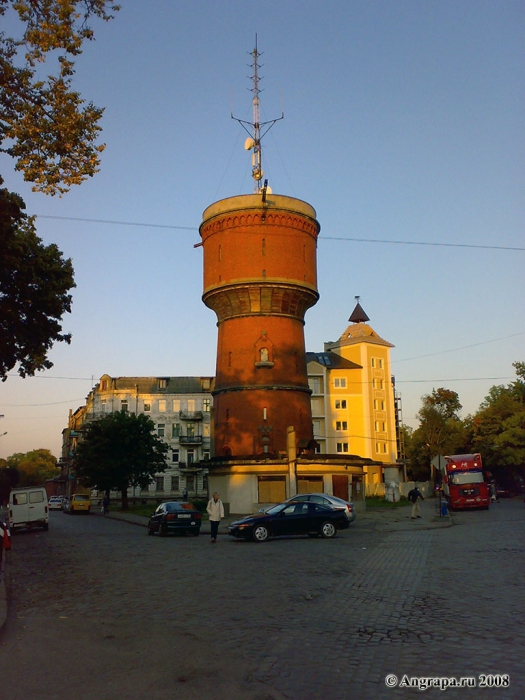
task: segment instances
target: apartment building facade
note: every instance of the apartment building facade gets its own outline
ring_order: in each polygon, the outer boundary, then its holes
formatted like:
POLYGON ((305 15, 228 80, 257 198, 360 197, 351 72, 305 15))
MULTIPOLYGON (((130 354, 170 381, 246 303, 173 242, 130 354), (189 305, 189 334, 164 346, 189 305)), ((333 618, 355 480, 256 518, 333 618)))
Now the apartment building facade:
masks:
POLYGON ((311 391, 312 417, 315 439, 318 444, 318 451, 323 454, 351 454, 381 462, 384 467, 365 467, 365 483, 368 493, 374 493, 374 485, 382 483, 388 479, 399 479, 397 422, 396 417, 397 407, 391 370, 390 351, 393 345, 379 336, 367 322, 369 319, 358 302, 349 320, 350 324, 337 341, 325 343, 323 352, 307 352, 308 381, 311 391))
POLYGON ((141 492, 130 489, 129 497, 160 498, 180 497, 186 489, 189 496, 207 496, 207 484, 208 464, 211 454, 211 421, 213 377, 112 377, 105 374, 87 396, 85 405, 70 413, 67 428, 63 431, 62 470, 69 473, 72 458, 85 425, 114 411, 128 411, 149 416, 155 425, 156 434, 167 443, 169 450, 167 457, 168 468, 164 473, 156 475, 154 483, 141 492))

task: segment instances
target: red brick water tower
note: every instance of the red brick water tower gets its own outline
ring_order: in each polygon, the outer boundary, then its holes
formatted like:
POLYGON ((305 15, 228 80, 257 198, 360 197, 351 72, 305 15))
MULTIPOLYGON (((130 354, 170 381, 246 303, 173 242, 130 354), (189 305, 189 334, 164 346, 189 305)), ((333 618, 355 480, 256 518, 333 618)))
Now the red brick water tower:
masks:
POLYGON ((294 426, 297 444, 304 447, 313 441, 310 395, 305 354, 304 327, 305 312, 318 301, 316 263, 317 237, 320 229, 315 210, 304 201, 273 193, 262 180, 260 129, 266 125, 259 123, 258 55, 257 48, 253 52, 254 62, 253 135, 246 140, 245 149, 253 151, 252 168, 255 190, 254 194, 235 196, 215 202, 204 211, 200 232, 204 254, 204 303, 216 312, 218 323, 218 338, 214 400, 214 451, 216 457, 286 454, 288 426, 294 426))

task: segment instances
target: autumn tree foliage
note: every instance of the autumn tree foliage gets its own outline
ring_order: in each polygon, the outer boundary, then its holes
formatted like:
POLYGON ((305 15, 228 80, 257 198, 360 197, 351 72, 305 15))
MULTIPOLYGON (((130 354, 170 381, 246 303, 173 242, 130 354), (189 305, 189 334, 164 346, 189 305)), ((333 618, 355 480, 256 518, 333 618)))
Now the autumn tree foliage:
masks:
POLYGON ((101 128, 99 124, 104 110, 86 102, 72 87, 72 78, 75 72, 74 60, 82 51, 83 42, 95 38, 89 23, 90 18, 98 18, 108 22, 119 7, 104 0, 0 0, 0 16, 8 17, 19 29, 18 36, 8 36, 5 31, 0 32, 0 150, 15 158, 15 169, 23 172, 25 180, 33 183, 33 190, 53 195, 67 192, 71 185, 78 184, 98 171, 103 144, 96 144, 101 128), (51 73, 42 79, 42 63, 47 68, 52 63, 51 73))

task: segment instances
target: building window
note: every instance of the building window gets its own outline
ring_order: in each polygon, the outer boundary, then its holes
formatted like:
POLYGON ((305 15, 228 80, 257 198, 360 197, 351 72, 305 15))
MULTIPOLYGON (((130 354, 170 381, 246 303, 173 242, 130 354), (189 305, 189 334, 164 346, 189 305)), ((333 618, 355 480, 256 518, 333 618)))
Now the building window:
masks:
POLYGON ((323 377, 309 377, 308 380, 309 386, 313 394, 323 394, 323 377))
POLYGON ((381 358, 379 358, 378 363, 379 368, 382 369, 383 367, 383 359, 381 358))
POLYGON ((172 476, 171 479, 171 490, 174 491, 179 491, 179 487, 180 477, 178 476, 172 476))
POLYGON ((195 476, 193 475, 187 475, 186 478, 186 486, 187 490, 191 492, 195 492, 195 476))
POLYGON ((371 367, 374 368, 375 368, 376 364, 376 360, 375 358, 371 358, 371 367))
POLYGON ((103 380, 101 383, 101 391, 107 391, 107 380, 103 380))
POLYGON ((335 409, 339 410, 340 409, 346 409, 347 407, 347 401, 345 400, 335 400, 335 409))
POLYGON ((210 457, 210 452, 208 451, 204 451, 203 454, 203 461, 209 461, 210 457))
POLYGON ((339 388, 346 388, 346 378, 335 378, 334 381, 334 387, 339 388))
POLYGON ((202 410, 205 412, 209 412, 210 410, 210 399, 203 399, 202 404, 202 410))
POLYGON ((265 406, 263 409, 263 420, 267 420, 267 409, 265 406))
POLYGON ((338 442, 337 444, 336 442, 336 449, 337 453, 348 453, 348 443, 346 442, 342 443, 338 442))
POLYGON ((187 404, 187 408, 188 412, 195 412, 195 410, 196 404, 195 399, 188 399, 187 404))
POLYGON ((158 437, 164 437, 165 435, 165 424, 159 424, 161 423, 157 424, 157 433, 158 437))
POLYGON ((163 476, 161 477, 155 477, 155 481, 156 491, 164 491, 164 478, 163 476))
POLYGON ((181 403, 180 399, 174 399, 173 402, 173 412, 176 413, 180 412, 181 404, 181 403))
POLYGON ((203 437, 210 437, 210 425, 209 423, 205 423, 204 425, 203 423, 203 437))
POLYGON ((347 431, 348 429, 347 421, 336 421, 336 430, 339 431, 347 431))
POLYGON ((144 412, 147 413, 151 412, 151 403, 147 402, 144 402, 144 412))
POLYGON ((181 428, 180 424, 176 423, 172 424, 172 438, 175 439, 179 438, 180 434, 181 428))
POLYGON ((385 402, 383 399, 380 403, 381 410, 384 411, 385 409, 385 402))
POLYGON ((193 464, 195 460, 195 452, 192 448, 191 450, 187 450, 187 464, 193 464))
POLYGON ((158 408, 159 412, 166 412, 166 401, 165 399, 163 400, 159 400, 158 403, 158 408))
POLYGON ((158 388, 161 390, 165 390, 167 387, 167 379, 163 378, 162 378, 158 380, 158 388))
POLYGON ((106 413, 106 400, 102 400, 101 403, 101 411, 102 413, 106 413))
POLYGON ((122 400, 121 403, 121 409, 123 412, 127 412, 128 410, 128 401, 126 400, 122 400))
POLYGON ((186 434, 188 438, 193 438, 195 435, 195 424, 189 423, 188 422, 186 430, 186 434))
POLYGON ((174 463, 178 463, 179 461, 179 450, 173 450, 172 453, 172 462, 174 463))

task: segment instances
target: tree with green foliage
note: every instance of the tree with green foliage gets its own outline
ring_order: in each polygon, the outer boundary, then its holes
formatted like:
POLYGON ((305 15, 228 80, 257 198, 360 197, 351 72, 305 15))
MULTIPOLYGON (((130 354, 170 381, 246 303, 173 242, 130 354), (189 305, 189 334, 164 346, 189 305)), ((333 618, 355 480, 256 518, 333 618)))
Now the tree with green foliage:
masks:
POLYGON ((420 422, 419 427, 411 434, 407 452, 409 463, 408 472, 414 480, 421 480, 429 478, 431 471, 431 461, 436 455, 453 454, 463 450, 468 446, 468 431, 466 425, 461 420, 459 416, 462 407, 457 393, 448 389, 440 388, 427 395, 422 396, 422 406, 417 415, 420 422))
POLYGON ((40 448, 24 453, 16 453, 7 458, 9 470, 18 474, 18 481, 17 485, 22 487, 29 486, 40 486, 44 484, 46 480, 54 478, 60 475, 60 470, 57 466, 57 459, 48 449, 40 448))
POLYGON ((482 454, 485 467, 496 475, 496 479, 503 480, 525 475, 525 362, 512 363, 517 375, 516 380, 506 386, 492 386, 473 419, 473 449, 482 454))
POLYGON ((13 21, 17 18, 20 31, 16 37, 7 36, 5 32, 0 32, 0 150, 16 159, 15 169, 23 172, 25 180, 34 183, 33 190, 53 195, 67 192, 71 185, 78 184, 98 171, 103 144, 95 144, 102 127, 98 125, 104 111, 91 103, 85 104, 78 93, 72 89, 72 78, 75 72, 74 60, 82 51, 83 42, 93 40, 94 34, 88 23, 91 17, 109 21, 120 7, 105 0, 0 0, 0 17, 8 15, 13 21), (51 73, 43 79, 41 66, 45 63, 47 68, 52 60, 51 73))
POLYGON ((128 505, 127 491, 130 486, 144 488, 153 481, 156 474, 164 472, 167 468, 166 455, 168 448, 167 444, 155 434, 155 423, 145 414, 136 415, 125 411, 111 413, 96 421, 87 424, 73 460, 73 467, 76 477, 82 480, 87 486, 107 492, 117 490, 121 492, 123 509, 127 509, 128 505))
POLYGON ((72 311, 70 289, 75 286, 71 259, 65 260, 57 246, 53 244, 46 246, 36 234, 33 217, 28 217, 22 210, 26 208, 20 197, 0 188, 0 238, 2 242, 0 249, 0 376, 5 382, 8 372, 17 365, 20 377, 33 376, 36 371, 53 367, 47 355, 54 342, 70 342, 70 334, 62 333, 61 319, 64 313, 72 311))

